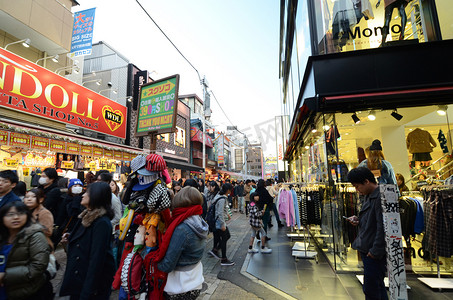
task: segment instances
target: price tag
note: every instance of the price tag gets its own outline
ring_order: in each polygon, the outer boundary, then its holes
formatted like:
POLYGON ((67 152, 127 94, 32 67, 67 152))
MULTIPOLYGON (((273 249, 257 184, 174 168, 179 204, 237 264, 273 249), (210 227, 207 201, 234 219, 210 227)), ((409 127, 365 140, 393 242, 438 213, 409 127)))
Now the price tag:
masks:
POLYGON ((61 168, 68 169, 73 169, 74 167, 74 162, 72 161, 62 161, 61 168))
POLYGON ((18 161, 19 160, 15 159, 6 158, 4 162, 5 162, 5 166, 7 167, 14 168, 18 167, 18 161))

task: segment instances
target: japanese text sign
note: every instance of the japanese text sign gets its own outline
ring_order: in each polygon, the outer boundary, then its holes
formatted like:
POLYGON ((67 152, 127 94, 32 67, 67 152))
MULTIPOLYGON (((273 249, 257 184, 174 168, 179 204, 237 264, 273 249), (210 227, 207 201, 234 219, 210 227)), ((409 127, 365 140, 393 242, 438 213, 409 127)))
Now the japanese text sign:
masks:
POLYGON ((11 132, 10 135, 10 140, 9 145, 12 146, 19 146, 27 148, 30 146, 30 136, 26 134, 17 133, 15 132, 11 132))
POLYGON ((0 103, 1 107, 68 124, 122 138, 126 137, 126 107, 101 95, 18 56, 0 47, 0 103))
POLYGON ((0 130, 0 145, 6 145, 8 142, 8 131, 6 131, 0 130))
POLYGON ((387 265, 389 284, 390 299, 395 300, 399 300, 408 299, 406 282, 406 278, 403 247, 402 242, 402 233, 398 197, 398 190, 396 185, 379 185, 381 198, 381 202, 383 217, 383 221, 386 243, 387 261, 387 265))
POLYGON ((95 7, 87 10, 76 12, 74 15, 73 30, 72 34, 71 51, 72 56, 76 56, 91 55, 92 51, 92 43, 93 31, 95 12, 95 7))
POLYGON ((51 141, 47 138, 45 138, 34 136, 32 136, 32 142, 31 140, 32 145, 32 149, 38 149, 45 150, 49 150, 50 142, 51 141))
POLYGON ((162 133, 166 133, 171 132, 175 129, 178 98, 179 79, 179 75, 176 75, 146 84, 141 87, 138 111, 138 117, 136 135, 139 136, 144 136, 151 132, 162 133))

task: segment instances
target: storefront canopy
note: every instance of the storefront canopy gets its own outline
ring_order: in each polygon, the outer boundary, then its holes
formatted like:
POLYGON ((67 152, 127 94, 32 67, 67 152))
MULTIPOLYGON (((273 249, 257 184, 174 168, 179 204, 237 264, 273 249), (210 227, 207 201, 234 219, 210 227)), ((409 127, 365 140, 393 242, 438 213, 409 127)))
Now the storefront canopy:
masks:
POLYGON ((181 161, 170 159, 169 159, 165 157, 164 158, 167 164, 167 167, 184 170, 191 171, 203 172, 204 170, 203 168, 196 165, 181 161))

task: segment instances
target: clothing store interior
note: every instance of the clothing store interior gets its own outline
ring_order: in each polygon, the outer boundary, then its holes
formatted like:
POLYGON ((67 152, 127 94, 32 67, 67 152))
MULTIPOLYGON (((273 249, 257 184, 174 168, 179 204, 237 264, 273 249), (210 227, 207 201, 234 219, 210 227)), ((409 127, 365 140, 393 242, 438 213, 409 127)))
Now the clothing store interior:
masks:
POLYGON ((299 142, 294 158, 290 163, 291 182, 301 183, 297 191, 302 203, 306 200, 320 202, 308 208, 318 211, 308 213, 308 220, 302 220, 308 227, 317 244, 325 254, 333 268, 338 272, 359 272, 362 268, 359 254, 350 247, 358 231, 342 217, 357 215, 360 209, 359 196, 346 177, 348 171, 358 166, 367 156, 367 149, 377 138, 381 143, 384 159, 390 163, 397 178, 404 178, 404 183, 397 179, 401 195, 399 200, 406 270, 417 274, 430 275, 453 275, 451 264, 451 256, 453 252, 453 218, 452 214, 453 202, 453 182, 452 135, 453 105, 400 108, 393 110, 372 110, 343 113, 320 114, 308 134, 299 142))

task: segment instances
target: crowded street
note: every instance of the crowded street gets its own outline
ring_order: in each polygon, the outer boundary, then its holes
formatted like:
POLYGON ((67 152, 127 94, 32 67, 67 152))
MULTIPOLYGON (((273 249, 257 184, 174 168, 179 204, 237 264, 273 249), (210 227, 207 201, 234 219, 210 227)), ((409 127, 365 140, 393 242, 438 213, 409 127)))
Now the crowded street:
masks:
POLYGON ((84 300, 297 299, 436 300, 453 299, 453 126, 453 59, 453 7, 450 0, 356 0, 213 1, 101 0, 0 0, 0 300, 84 300))

